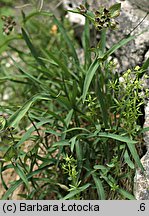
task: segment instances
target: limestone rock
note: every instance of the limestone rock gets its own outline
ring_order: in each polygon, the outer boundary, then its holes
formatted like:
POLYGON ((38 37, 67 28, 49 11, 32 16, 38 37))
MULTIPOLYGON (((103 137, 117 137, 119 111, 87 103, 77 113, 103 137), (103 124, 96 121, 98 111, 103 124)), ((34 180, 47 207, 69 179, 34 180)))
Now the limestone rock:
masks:
POLYGON ((149 151, 147 151, 147 153, 142 157, 141 161, 143 166, 145 170, 144 174, 140 169, 137 170, 135 175, 134 182, 134 194, 137 200, 149 200, 149 151))
MULTIPOLYGON (((136 199, 141 200, 149 200, 149 131, 146 131, 144 135, 144 139, 146 146, 147 150, 146 154, 142 157, 141 161, 143 166, 145 170, 145 173, 142 173, 140 169, 137 170, 136 173, 134 180, 134 192, 136 199)), ((145 120, 144 127, 149 127, 149 102, 148 102, 145 108, 145 120)))
POLYGON ((129 0, 130 2, 135 4, 136 5, 141 9, 145 11, 149 12, 149 1, 147 0, 129 0))

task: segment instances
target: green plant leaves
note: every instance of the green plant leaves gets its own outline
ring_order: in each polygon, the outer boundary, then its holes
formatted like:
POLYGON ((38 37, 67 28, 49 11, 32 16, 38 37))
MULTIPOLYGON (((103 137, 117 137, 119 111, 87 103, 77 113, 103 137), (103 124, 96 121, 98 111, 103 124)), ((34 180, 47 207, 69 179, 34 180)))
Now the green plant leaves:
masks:
MULTIPOLYGON (((27 132, 22 135, 21 139, 17 142, 16 147, 18 147, 23 144, 26 140, 30 139, 31 135, 35 130, 35 128, 33 125, 31 128, 27 130, 27 132)), ((50 119, 45 119, 45 120, 38 122, 40 123, 35 124, 35 125, 37 129, 43 125, 50 122, 52 120, 50 119)))
MULTIPOLYGON (((102 7, 96 11, 90 11, 87 5, 87 1, 83 1, 85 5, 71 12, 80 13, 86 18, 82 39, 82 43, 84 55, 84 62, 80 62, 77 48, 81 46, 75 41, 75 37, 70 38, 73 33, 69 26, 67 30, 67 21, 63 23, 49 12, 39 11, 32 12, 27 16, 23 13, 23 20, 22 35, 6 39, 2 45, 2 49, 12 41, 16 39, 20 40, 20 44, 21 48, 16 48, 14 43, 8 47, 10 50, 9 55, 14 65, 7 69, 2 64, 2 74, 0 78, 2 85, 7 81, 11 82, 13 90, 17 88, 13 82, 25 91, 22 95, 18 94, 25 103, 18 108, 18 101, 11 104, 9 101, 3 101, 9 105, 2 107, 2 115, 5 110, 9 117, 8 120, 0 116, 0 127, 2 135, 1 141, 4 151, 1 169, 1 175, 3 187, 7 190, 2 199, 7 199, 23 182, 30 194, 22 194, 22 197, 29 199, 37 198, 46 199, 46 193, 51 194, 56 199, 61 199, 65 200, 74 198, 83 199, 95 197, 101 200, 109 199, 112 197, 118 197, 132 200, 136 198, 119 186, 119 180, 129 176, 138 167, 144 170, 135 146, 138 142, 133 139, 134 135, 126 132, 125 127, 121 127, 120 120, 121 116, 119 112, 117 117, 117 110, 115 101, 119 102, 118 98, 109 87, 109 80, 114 81, 118 80, 118 76, 113 76, 114 67, 109 60, 111 55, 120 48, 139 35, 127 36, 114 45, 108 50, 106 50, 106 29, 118 23, 112 21, 119 15, 121 7, 121 3, 116 3, 108 9, 102 7), (90 48, 90 27, 92 23, 96 27, 102 27, 100 41, 94 49, 90 48), (18 181, 14 181, 8 189, 2 174, 9 168, 13 168, 20 178, 18 181), (68 155, 67 159, 73 157, 75 162, 70 168, 67 176, 62 174, 64 170, 61 165, 64 160, 64 155, 68 155), (25 141, 34 142, 28 152, 24 149, 25 141), (49 16, 47 26, 35 17, 38 16, 44 21, 44 16, 49 16), (27 115, 29 122, 25 122, 25 126, 19 122, 27 115), (88 104, 86 98, 89 94, 92 100, 88 104), (54 34, 50 33, 53 26, 57 29, 54 34), (19 61, 15 60, 13 53, 17 53, 19 61), (11 162, 8 166, 3 167, 4 162, 11 162), (38 166, 37 170, 33 171, 35 163, 38 166), (13 73, 9 73, 11 69, 18 69, 13 73), (30 55, 25 54, 28 49, 30 51, 30 55), (39 180, 42 184, 43 188, 38 185, 39 180), (123 168, 124 162, 126 166, 126 172, 123 168), (23 40, 27 46, 24 50, 24 46, 23 40), (42 173, 43 176, 33 176, 42 173), (37 183, 36 188, 31 186, 37 183), (93 50, 95 55, 90 55, 93 50), (31 121, 32 127, 28 127, 31 121), (11 126, 15 129, 11 131, 11 126), (120 134, 130 134, 125 136, 120 134), (41 103, 35 104, 41 100, 41 103)), ((141 76, 147 69, 149 65, 149 59, 147 59, 141 68, 142 72, 141 76)), ((147 128, 140 132, 148 131, 149 129, 147 128)))
POLYGON ((127 149, 124 154, 124 159, 125 161, 131 169, 134 169, 135 168, 134 164, 131 160, 129 156, 127 149))
POLYGON ((17 164, 14 165, 13 163, 13 167, 16 172, 25 184, 29 192, 29 188, 30 188, 28 180, 25 173, 24 172, 21 166, 17 163, 17 164))
POLYGON ((8 118, 7 122, 7 126, 10 127, 14 127, 15 129, 18 125, 20 121, 25 115, 28 111, 33 103, 34 103, 38 100, 51 100, 51 98, 49 94, 44 94, 44 93, 42 94, 37 94, 35 95, 30 99, 21 107, 12 115, 8 118))
POLYGON ((15 182, 12 186, 9 187, 9 188, 4 195, 3 194, 2 200, 7 200, 12 193, 23 183, 23 179, 22 181, 23 178, 25 182, 27 178, 27 182, 28 181, 35 175, 39 175, 37 174, 41 173, 42 170, 46 168, 44 167, 47 167, 47 165, 43 166, 41 168, 39 167, 40 168, 26 175, 26 177, 25 179, 23 175, 21 175, 22 178, 16 181, 15 182))
POLYGON ((6 119, 2 116, 0 116, 0 131, 4 129, 6 126, 6 119))
POLYGON ((137 143, 137 141, 132 140, 128 137, 123 136, 115 134, 109 133, 102 133, 102 132, 97 135, 100 137, 106 137, 121 141, 122 142, 124 142, 132 144, 132 145, 137 143))
POLYGON ((90 66, 87 72, 86 73, 84 84, 83 89, 83 94, 82 96, 83 102, 85 101, 87 93, 88 93, 89 87, 93 78, 93 77, 97 70, 100 64, 98 60, 96 59, 95 59, 90 66))
MULTIPOLYGON (((78 77, 70 70, 68 68, 61 60, 62 59, 57 58, 57 56, 53 54, 51 53, 53 52, 49 52, 45 55, 48 56, 52 61, 53 59, 53 63, 58 66, 60 67, 58 68, 61 68, 63 73, 66 75, 64 76, 70 78, 70 76, 73 76, 77 81, 78 79, 78 77)), ((44 55, 45 53, 45 51, 43 50, 44 55)))
POLYGON ((104 60, 104 61, 118 49, 126 44, 132 40, 135 39, 136 36, 130 36, 121 40, 110 48, 108 51, 107 50, 101 58, 99 55, 99 60, 100 58, 104 60))
POLYGON ((70 146, 70 143, 66 140, 62 140, 57 142, 56 142, 52 144, 52 147, 59 147, 66 146, 70 146))
POLYGON ((99 176, 98 178, 94 172, 92 175, 92 176, 96 186, 99 199, 101 200, 105 200, 105 193, 102 182, 99 178, 99 176))
POLYGON ((66 32, 66 31, 63 26, 56 17, 54 17, 54 21, 59 28, 59 29, 63 36, 65 41, 66 41, 67 44, 70 49, 73 59, 74 58, 76 65, 79 65, 80 63, 75 49, 73 45, 73 43, 70 39, 67 33, 66 32))
MULTIPOLYGON (((99 133, 98 134, 99 137, 105 137, 114 139, 119 141, 124 142, 126 143, 130 151, 132 156, 139 168, 141 168, 142 171, 144 171, 144 169, 141 162, 138 154, 134 144, 138 143, 137 142, 137 141, 132 140, 128 137, 126 137, 119 135, 108 133, 101 133, 103 132, 99 133)), ((93 137, 98 135, 91 135, 91 136, 88 137, 93 137)))
POLYGON ((45 67, 45 65, 43 61, 39 58, 39 55, 36 48, 34 47, 30 39, 25 30, 25 29, 22 28, 22 35, 26 43, 32 54, 36 60, 41 66, 45 67))
POLYGON ((90 67, 91 59, 90 44, 90 29, 89 24, 90 24, 88 19, 86 17, 85 22, 85 24, 83 33, 82 38, 82 43, 84 50, 85 55, 84 56, 85 61, 84 62, 84 68, 87 69, 88 69, 89 65, 90 67))
POLYGON ((131 200, 136 200, 136 199, 133 195, 126 191, 120 188, 116 190, 118 191, 117 192, 121 194, 124 198, 131 200))
POLYGON ((149 65, 149 57, 144 63, 142 67, 142 69, 143 71, 148 69, 149 65))
POLYGON ((86 189, 92 184, 88 183, 84 185, 76 189, 77 190, 72 191, 66 195, 66 196, 62 198, 62 200, 66 200, 71 199, 82 192, 86 190, 86 189))
POLYGON ((143 172, 144 172, 144 168, 141 162, 138 154, 136 149, 134 145, 131 144, 133 143, 127 142, 127 145, 130 151, 132 156, 133 156, 133 158, 138 166, 142 171, 143 172))
POLYGON ((140 79, 146 72, 146 71, 149 67, 149 58, 147 58, 147 59, 143 64, 141 68, 142 70, 142 74, 141 72, 138 76, 140 79))
POLYGON ((115 18, 119 16, 120 14, 121 7, 121 3, 117 3, 113 5, 109 8, 110 16, 111 18, 115 18))
POLYGON ((44 15, 42 16, 47 16, 51 17, 54 15, 52 13, 44 11, 39 11, 41 12, 38 11, 34 11, 36 12, 31 12, 28 16, 24 16, 23 22, 25 23, 25 22, 29 21, 32 17, 39 16, 44 15))

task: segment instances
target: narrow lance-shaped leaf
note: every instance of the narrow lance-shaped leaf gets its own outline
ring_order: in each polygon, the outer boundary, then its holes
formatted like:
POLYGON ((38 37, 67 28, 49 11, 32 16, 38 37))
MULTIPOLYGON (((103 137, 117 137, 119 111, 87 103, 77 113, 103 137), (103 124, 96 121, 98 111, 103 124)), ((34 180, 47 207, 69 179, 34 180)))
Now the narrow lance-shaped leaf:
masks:
POLYGON ((120 135, 109 133, 104 132, 102 133, 102 132, 97 134, 99 135, 97 136, 101 137, 105 137, 110 138, 121 141, 122 142, 124 142, 128 143, 128 142, 132 144, 136 144, 138 142, 133 140, 132 141, 129 137, 125 137, 120 135))
POLYGON ((136 36, 130 36, 121 40, 110 48, 101 58, 104 60, 105 60, 118 49, 126 44, 132 40, 136 38, 136 36))
POLYGON ((133 156, 133 158, 138 166, 143 172, 144 170, 144 168, 140 160, 139 156, 135 147, 132 143, 127 142, 127 145, 130 151, 132 156, 133 156))
POLYGON ((99 177, 97 177, 95 173, 93 174, 92 174, 97 190, 98 196, 100 200, 105 200, 105 194, 103 186, 101 180, 100 181, 99 177))
POLYGON ((143 64, 141 68, 143 70, 141 71, 143 72, 139 73, 138 77, 141 78, 146 72, 149 67, 149 57, 143 64))
POLYGON ((24 16, 23 22, 24 20, 24 23, 28 21, 30 21, 28 20, 35 16, 42 16, 40 15, 52 17, 54 15, 52 13, 44 11, 39 11, 41 12, 38 11, 36 11, 31 13, 27 16, 22 15, 24 16))
POLYGON ((97 59, 95 59, 89 68, 86 74, 86 75, 83 88, 83 92, 82 99, 83 97, 83 102, 85 101, 88 90, 94 75, 98 68, 100 63, 99 62, 97 59))
POLYGON ((43 86, 43 84, 40 80, 33 76, 21 67, 10 55, 9 56, 13 62, 16 68, 22 73, 27 77, 25 78, 27 78, 33 82, 35 84, 33 85, 39 84, 38 87, 39 85, 41 89, 42 88, 44 90, 45 90, 45 86, 43 86))
POLYGON ((105 60, 118 49, 120 48, 129 42, 142 34, 146 31, 148 31, 146 30, 144 31, 143 31, 140 33, 136 35, 131 36, 129 35, 119 41, 119 42, 115 44, 102 56, 99 55, 99 59, 105 60))
POLYGON ((73 45, 73 43, 70 39, 67 33, 66 32, 66 31, 63 26, 56 17, 54 17, 54 21, 59 28, 60 32, 62 33, 63 37, 67 44, 70 49, 72 55, 77 65, 81 64, 79 62, 79 61, 76 51, 73 45))
POLYGON ((51 100, 50 95, 46 94, 37 94, 30 99, 21 107, 12 115, 9 117, 7 121, 7 125, 8 127, 12 127, 16 128, 20 121, 28 111, 32 104, 36 102, 36 100, 51 100))
POLYGON ((65 119, 65 121, 68 129, 68 127, 72 119, 73 112, 74 112, 72 108, 67 115, 65 119))
POLYGON ((124 159, 125 161, 131 169, 134 169, 134 164, 131 160, 127 150, 126 150, 124 154, 124 159))
POLYGON ((142 67, 143 70, 147 70, 149 66, 149 57, 144 63, 142 67))
POLYGON ((56 147, 65 146, 70 146, 70 145, 69 141, 65 140, 61 140, 61 141, 56 142, 52 144, 52 147, 56 147))
POLYGON ((136 200, 136 199, 133 195, 123 189, 119 188, 116 190, 116 191, 126 198, 130 200, 136 200))
POLYGON ((143 172, 144 170, 143 166, 141 162, 138 154, 134 144, 138 143, 137 142, 137 141, 132 140, 128 137, 122 137, 124 136, 108 133, 99 133, 98 136, 101 137, 108 137, 113 139, 118 140, 122 142, 126 142, 127 145, 130 151, 133 158, 138 166, 139 167, 140 167, 143 172))
POLYGON ((25 29, 22 28, 22 34, 25 41, 32 54, 36 60, 41 66, 45 67, 45 66, 44 62, 40 59, 38 53, 36 49, 33 45, 30 39, 25 30, 25 29))
POLYGON ((28 190, 29 190, 29 183, 27 178, 22 168, 22 166, 21 168, 19 164, 17 164, 13 166, 14 169, 19 176, 25 184, 28 190))
MULTIPOLYGON (((16 181, 6 192, 1 199, 4 200, 8 199, 9 196, 24 182, 22 181, 24 180, 20 179, 16 181)), ((35 175, 37 175, 42 172, 42 169, 43 171, 46 167, 47 169, 47 165, 44 167, 41 167, 43 165, 41 163, 40 167, 42 168, 40 168, 38 169, 28 174, 27 175, 26 177, 28 181, 30 179, 35 175)))
MULTIPOLYGON (((29 139, 33 131, 34 132, 35 131, 35 127, 33 125, 32 127, 28 129, 26 133, 23 134, 21 138, 15 146, 18 147, 27 140, 29 139)), ((36 124, 36 127, 37 129, 43 125, 50 122, 51 119, 47 119, 43 121, 40 121, 40 122, 36 124)))
POLYGON ((81 192, 86 190, 86 189, 92 184, 88 183, 84 185, 83 186, 76 189, 77 190, 72 191, 63 198, 62 200, 67 200, 71 198, 72 198, 78 194, 82 193, 81 192))
POLYGON ((85 59, 84 64, 84 68, 87 69, 91 62, 91 58, 90 45, 90 31, 89 24, 90 24, 88 19, 86 17, 85 22, 85 24, 83 33, 82 38, 82 42, 84 50, 84 55, 85 53, 84 57, 85 59))

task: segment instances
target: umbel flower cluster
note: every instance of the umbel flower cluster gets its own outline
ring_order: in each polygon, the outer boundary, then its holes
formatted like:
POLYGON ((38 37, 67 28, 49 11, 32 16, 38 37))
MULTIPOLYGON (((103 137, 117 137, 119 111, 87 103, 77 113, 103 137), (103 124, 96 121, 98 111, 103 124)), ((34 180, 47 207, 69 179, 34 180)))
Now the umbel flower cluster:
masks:
POLYGON ((9 35, 13 29, 16 24, 16 22, 14 21, 12 16, 4 16, 4 14, 1 18, 3 22, 4 21, 3 29, 3 33, 7 35, 9 35))
POLYGON ((116 29, 119 23, 115 20, 120 14, 121 5, 122 4, 118 3, 108 8, 108 9, 102 6, 97 10, 94 12, 89 11, 84 5, 80 5, 77 9, 79 13, 89 18, 94 24, 94 25, 98 31, 101 31, 103 29, 108 29, 108 28, 112 29, 116 29))
POLYGON ((102 7, 101 9, 100 7, 100 10, 95 11, 95 25, 96 29, 100 31, 101 30, 104 28, 116 29, 116 28, 118 24, 118 22, 114 20, 112 16, 111 15, 110 10, 107 9, 102 7))

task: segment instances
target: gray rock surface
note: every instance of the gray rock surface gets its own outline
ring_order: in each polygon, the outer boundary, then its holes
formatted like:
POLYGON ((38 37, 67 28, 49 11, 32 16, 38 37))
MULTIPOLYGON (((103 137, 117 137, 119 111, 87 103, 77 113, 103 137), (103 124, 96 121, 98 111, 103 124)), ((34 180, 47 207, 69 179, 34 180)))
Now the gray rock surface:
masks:
MULTIPOLYGON (((147 149, 147 150, 146 154, 142 157, 141 161, 144 167, 145 171, 145 173, 142 173, 140 169, 137 170, 136 173, 134 180, 134 192, 136 199, 141 200, 149 200, 149 131, 146 131, 144 135, 144 139, 147 149)), ((144 127, 149 127, 149 102, 148 102, 145 109, 145 120, 144 127)))
POLYGON ((138 169, 136 172, 136 174, 134 180, 134 194, 137 200, 149 200, 149 150, 143 157, 141 160, 142 163, 145 169, 145 173, 142 173, 141 170, 138 169))
MULTIPOLYGON (((142 65, 145 60, 149 57, 149 13, 147 16, 147 12, 149 12, 149 0, 128 0, 124 1, 112 0, 107 1, 105 0, 87 0, 91 7, 97 9, 101 4, 108 7, 113 4, 117 2, 121 2, 121 14, 118 20, 120 26, 118 30, 114 31, 108 31, 107 42, 107 48, 109 48, 127 35, 133 30, 132 34, 137 34, 141 32, 146 31, 137 38, 118 50, 117 51, 114 56, 118 63, 118 71, 122 72, 137 65, 142 65), (136 29, 136 26, 141 22, 141 23, 136 29), (144 21, 140 22, 144 19, 146 17, 144 21)), ((135 176, 134 181, 134 192, 136 199, 141 200, 145 200, 143 199, 149 200, 149 132, 146 132, 144 136, 145 143, 147 147, 147 153, 143 156, 141 160, 143 165, 146 170, 144 174, 138 169, 135 176)), ((71 9, 77 6, 83 2, 80 0, 63 0, 64 6, 65 4, 66 9, 71 9)), ((144 127, 149 126, 149 102, 148 102, 145 109, 145 122, 144 127)), ((78 22, 76 15, 70 13, 69 17, 72 22, 77 22, 83 24, 85 20, 80 17, 78 22)))
POLYGON ((141 9, 145 11, 149 12, 149 0, 129 0, 130 2, 136 5, 141 9))

